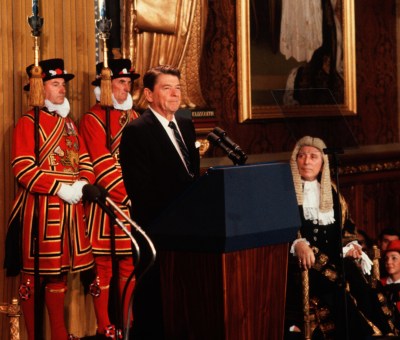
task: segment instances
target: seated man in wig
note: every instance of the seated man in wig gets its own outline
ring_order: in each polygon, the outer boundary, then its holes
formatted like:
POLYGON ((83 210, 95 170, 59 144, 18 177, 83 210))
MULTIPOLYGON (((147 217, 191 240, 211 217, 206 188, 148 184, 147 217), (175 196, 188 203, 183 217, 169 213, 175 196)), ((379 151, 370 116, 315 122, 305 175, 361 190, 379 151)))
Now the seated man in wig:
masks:
MULTIPOLYGON (((297 238, 292 244, 291 253, 297 258, 298 266, 309 274, 309 283, 310 313, 315 313, 317 324, 311 325, 313 339, 345 339, 347 334, 350 339, 362 339, 371 335, 384 335, 395 334, 396 330, 383 310, 384 306, 378 300, 376 291, 368 285, 365 275, 369 275, 372 263, 362 250, 356 239, 356 228, 349 216, 346 203, 343 197, 339 197, 336 188, 331 182, 328 156, 324 152, 326 146, 322 139, 306 136, 298 141, 295 147, 290 160, 296 194, 302 223, 297 238)), ((288 284, 292 284, 289 277, 288 284)))

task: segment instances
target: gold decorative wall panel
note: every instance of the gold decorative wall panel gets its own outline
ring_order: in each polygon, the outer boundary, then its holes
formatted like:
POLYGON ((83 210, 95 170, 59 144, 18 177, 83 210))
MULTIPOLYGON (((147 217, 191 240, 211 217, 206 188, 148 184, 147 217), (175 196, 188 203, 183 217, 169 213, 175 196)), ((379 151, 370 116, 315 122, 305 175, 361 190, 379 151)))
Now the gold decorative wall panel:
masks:
MULTIPOLYGON (((4 253, 4 245, 7 228, 7 222, 15 192, 15 183, 10 163, 13 128, 21 114, 28 110, 27 95, 23 90, 23 86, 28 82, 25 68, 33 62, 33 40, 26 18, 32 14, 31 1, 21 0, 1 0, 0 12, 0 137, 0 221, 1 225, 0 232, 0 302, 10 302, 17 294, 19 283, 19 278, 7 278, 3 269, 4 253)), ((68 71, 75 74, 75 78, 68 84, 68 96, 71 106, 71 112, 74 119, 78 121, 82 113, 92 105, 95 100, 90 83, 95 77, 95 42, 94 19, 94 1, 68 0, 47 0, 39 2, 39 15, 45 19, 40 40, 40 59, 45 59, 58 57, 65 59, 65 66, 68 71)), ((80 318, 79 322, 69 321, 74 332, 82 336, 89 332, 94 332, 90 320, 94 318, 90 311, 82 311, 83 301, 80 301, 81 307, 74 305, 76 318, 80 318), (89 315, 89 326, 81 322, 83 315, 89 315)), ((9 339, 9 319, 4 315, 0 315, 0 340, 9 339)), ((27 338, 22 316, 21 321, 21 339, 27 338)), ((70 282, 70 290, 73 294, 74 282, 70 282)))

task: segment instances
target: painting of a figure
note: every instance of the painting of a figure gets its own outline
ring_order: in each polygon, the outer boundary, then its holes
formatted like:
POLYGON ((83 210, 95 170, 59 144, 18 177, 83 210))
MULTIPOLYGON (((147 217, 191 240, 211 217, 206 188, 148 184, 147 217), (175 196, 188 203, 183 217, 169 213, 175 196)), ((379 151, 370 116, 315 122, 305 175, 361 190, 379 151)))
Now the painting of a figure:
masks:
POLYGON ((251 96, 252 106, 287 105, 329 105, 344 104, 345 88, 343 58, 343 33, 342 29, 343 17, 343 0, 251 0, 249 5, 250 29, 250 48, 251 96))

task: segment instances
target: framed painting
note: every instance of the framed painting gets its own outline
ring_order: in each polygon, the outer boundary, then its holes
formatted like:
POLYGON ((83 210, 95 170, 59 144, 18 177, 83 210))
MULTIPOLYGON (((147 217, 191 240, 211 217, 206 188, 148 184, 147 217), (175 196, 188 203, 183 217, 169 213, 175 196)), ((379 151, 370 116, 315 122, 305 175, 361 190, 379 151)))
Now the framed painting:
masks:
POLYGON ((241 123, 254 120, 277 118, 288 116, 300 117, 348 115, 356 115, 356 80, 354 0, 323 0, 319 1, 301 0, 238 0, 236 6, 238 73, 238 119, 241 123))

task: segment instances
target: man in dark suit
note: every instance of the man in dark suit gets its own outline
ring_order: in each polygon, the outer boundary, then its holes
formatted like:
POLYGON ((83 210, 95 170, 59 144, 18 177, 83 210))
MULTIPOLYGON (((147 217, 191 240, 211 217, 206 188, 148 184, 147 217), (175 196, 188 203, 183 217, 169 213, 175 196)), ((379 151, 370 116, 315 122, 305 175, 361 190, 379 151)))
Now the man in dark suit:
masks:
MULTIPOLYGON (((169 66, 159 66, 149 70, 143 77, 144 95, 149 104, 149 108, 137 119, 131 122, 123 131, 120 147, 120 160, 125 186, 132 203, 132 217, 151 236, 151 224, 169 205, 176 198, 199 176, 199 152, 195 145, 195 131, 192 120, 174 115, 181 105, 181 95, 180 74, 179 70, 169 66)), ((139 340, 146 339, 163 339, 161 294, 160 290, 159 267, 157 260, 155 265, 143 276, 137 284, 134 303, 134 338, 139 340)), ((142 253, 142 262, 145 263, 146 254, 142 253)))

